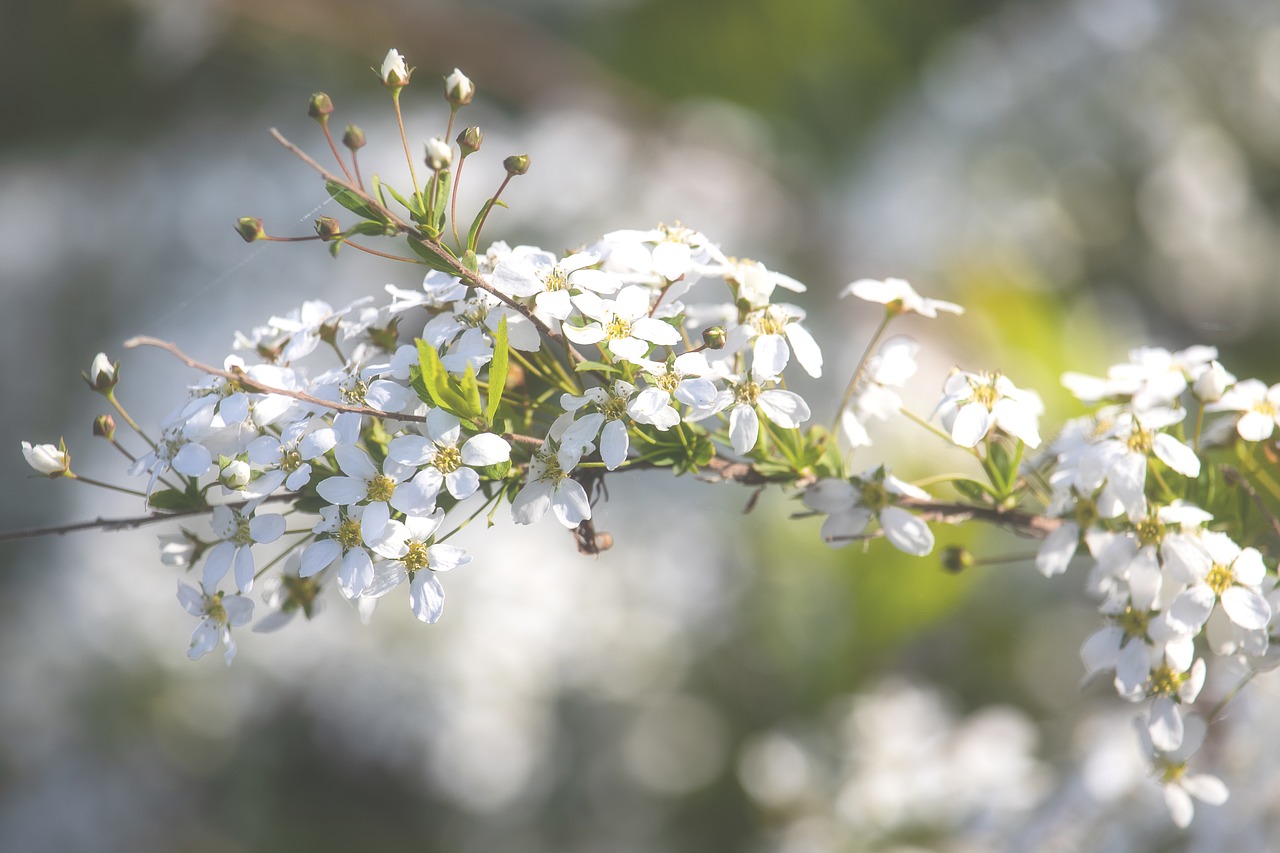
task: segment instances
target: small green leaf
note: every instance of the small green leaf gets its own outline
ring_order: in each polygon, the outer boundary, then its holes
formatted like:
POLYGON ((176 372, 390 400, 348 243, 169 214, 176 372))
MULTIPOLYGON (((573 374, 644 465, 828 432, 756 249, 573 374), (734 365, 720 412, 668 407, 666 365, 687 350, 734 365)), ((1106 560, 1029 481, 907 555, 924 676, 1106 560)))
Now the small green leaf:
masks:
POLYGON ((477 470, 481 477, 487 480, 499 481, 506 478, 511 469, 511 465, 510 460, 479 468, 477 470))
POLYGON ((447 168, 437 173, 437 179, 433 181, 434 193, 431 202, 431 210, 430 223, 435 230, 443 232, 449 200, 449 190, 451 183, 451 172, 447 168))
POLYGON ((478 407, 472 411, 467 400, 453 386, 448 373, 441 362, 437 350, 418 338, 415 342, 418 351, 421 376, 424 387, 431 399, 437 406, 446 410, 463 419, 470 419, 479 415, 478 407))
POLYGON ((505 208, 509 207, 505 203, 493 198, 489 198, 483 205, 473 221, 468 233, 467 246, 468 250, 475 251, 479 237, 480 228, 491 208, 496 205, 505 208))
POLYGON ((478 273, 478 258, 473 250, 468 249, 462 256, 461 261, 465 268, 474 273, 478 273))
POLYGON ((615 366, 603 362, 593 361, 582 361, 575 364, 575 371, 580 373, 585 372, 600 372, 608 374, 613 373, 622 373, 621 369, 615 366))
POLYGON ((487 403, 485 411, 486 422, 492 425, 495 420, 501 403, 509 368, 509 358, 507 320, 505 314, 500 320, 494 336, 494 353, 489 365, 489 382, 487 403))
POLYGON ((158 510, 175 512, 197 510, 206 508, 206 503, 201 495, 172 489, 168 489, 152 493, 147 500, 149 506, 158 510))
POLYGON ((387 232, 386 224, 372 221, 357 223, 357 224, 351 228, 344 232, 344 236, 360 235, 365 236, 384 236, 387 232))
POLYGON ((388 220, 382 212, 367 202, 354 192, 333 181, 326 181, 326 188, 332 198, 345 208, 365 219, 385 224, 388 220))
POLYGON ((964 497, 975 503, 984 505, 989 504, 991 499, 994 495, 989 487, 982 483, 971 479, 958 479, 951 482, 953 487, 964 497))
POLYGON ((456 276, 458 271, 442 254, 439 250, 443 249, 446 254, 448 249, 441 244, 431 244, 410 235, 407 239, 410 249, 432 269, 456 276))
POLYGON ((459 384, 459 389, 468 406, 468 418, 474 418, 480 416, 484 410, 481 400, 474 368, 469 362, 459 384))
POLYGON ((385 188, 393 197, 397 201, 412 215, 416 214, 416 210, 408 200, 407 200, 390 185, 382 184, 379 188, 385 188))

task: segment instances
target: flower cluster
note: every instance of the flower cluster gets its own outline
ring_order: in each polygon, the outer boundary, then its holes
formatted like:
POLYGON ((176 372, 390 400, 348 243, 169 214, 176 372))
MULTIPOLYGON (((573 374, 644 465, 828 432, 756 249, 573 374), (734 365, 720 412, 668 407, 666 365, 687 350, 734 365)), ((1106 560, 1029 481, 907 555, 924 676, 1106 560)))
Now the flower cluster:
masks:
MULTIPOLYGON (((1190 821, 1192 796, 1218 803, 1227 795, 1218 779, 1185 770, 1210 721, 1187 712, 1202 694, 1210 658, 1231 659, 1253 673, 1273 665, 1280 597, 1274 568, 1280 489, 1267 471, 1280 459, 1273 436, 1280 423, 1280 387, 1231 375, 1211 348, 1139 349, 1101 378, 1067 373, 1064 385, 1097 411, 1067 423, 1042 451, 1042 398, 999 371, 951 371, 929 416, 908 412, 900 392, 917 373, 919 344, 904 335, 880 338, 899 317, 963 313, 959 305, 921 296, 906 281, 859 279, 841 292, 882 307, 882 321, 850 377, 829 428, 813 425, 810 403, 787 386, 789 376, 823 377, 825 360, 800 307, 774 298, 806 287, 759 262, 727 256, 707 235, 681 225, 613 232, 565 254, 496 242, 479 251, 480 234, 506 183, 530 168, 527 155, 505 158, 503 180, 462 239, 452 204, 463 163, 482 143, 477 127, 448 142, 455 114, 475 95, 472 82, 456 69, 444 82, 450 130, 425 146, 429 180, 402 194, 377 179, 367 188, 355 157, 364 135, 347 130, 350 167, 329 140, 344 177, 322 171, 330 195, 360 221, 349 228, 322 216, 314 239, 367 252, 357 238, 391 238, 429 271, 415 290, 388 285, 383 305, 369 296, 338 308, 314 299, 237 337, 221 368, 200 365, 162 341, 134 339, 169 349, 205 374, 151 434, 136 425, 116 396, 120 366, 100 354, 84 377, 147 445, 130 451, 117 441, 111 415, 95 421, 95 432, 125 454, 150 512, 208 515, 210 532, 162 536, 162 563, 199 573, 199 587, 179 582, 180 604, 199 621, 188 650, 194 659, 222 644, 229 664, 236 649, 232 631, 253 619, 252 593, 265 573, 276 571, 259 592, 269 611, 254 628, 268 631, 319 612, 320 593, 332 585, 368 619, 377 601, 403 588, 414 617, 433 624, 444 612, 443 573, 468 565, 473 557, 449 540, 473 518, 505 508, 519 525, 551 517, 574 533, 580 551, 597 554, 613 541, 591 525, 605 476, 658 467, 785 489, 821 522, 820 538, 833 548, 876 537, 913 556, 933 553, 935 521, 984 520, 1045 538, 1034 563, 1045 577, 1064 573, 1080 554, 1105 623, 1082 647, 1088 676, 1108 674, 1121 698, 1139 704, 1144 753, 1159 771, 1176 823, 1190 821), (853 464, 877 423, 900 419, 949 443, 981 471, 913 484, 879 467, 853 464), (936 496, 920 487, 946 484, 956 495, 936 496), (1209 460, 1229 453, 1245 470, 1209 460)), ((25 459, 40 476, 104 485, 75 473, 66 446, 22 443, 25 459)), ((414 72, 391 50, 378 73, 400 116, 400 99, 414 72)), ((271 239, 257 219, 244 218, 236 228, 248 240, 271 239)), ((325 131, 333 103, 317 94, 310 110, 325 131)), ((948 548, 949 568, 975 563, 962 549, 948 548)))

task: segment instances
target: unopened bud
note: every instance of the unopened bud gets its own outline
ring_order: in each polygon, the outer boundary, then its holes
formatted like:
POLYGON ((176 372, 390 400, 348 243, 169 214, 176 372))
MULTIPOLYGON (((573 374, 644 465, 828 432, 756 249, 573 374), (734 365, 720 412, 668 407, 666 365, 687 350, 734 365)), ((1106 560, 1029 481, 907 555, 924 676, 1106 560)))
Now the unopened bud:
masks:
POLYGON ((394 49, 390 49, 382 64, 380 75, 384 85, 391 89, 396 90, 408 85, 412 71, 406 67, 405 59, 394 49))
POLYGON ((82 372, 82 376, 91 389, 96 392, 106 394, 118 383, 118 363, 112 363, 104 353, 99 353, 94 359, 88 372, 82 372))
POLYGON ((456 67, 451 74, 445 78, 444 87, 445 98, 448 102, 457 106, 467 105, 471 102, 475 92, 475 87, 471 80, 456 67))
POLYGON ((503 161, 503 165, 508 174, 514 176, 523 175, 527 173, 530 165, 530 159, 527 154, 509 156, 503 161))
POLYGON ((343 145, 353 152, 365 146, 366 142, 365 134, 361 128, 353 124, 346 126, 342 139, 343 145))
POLYGON ((425 147, 426 152, 425 161, 428 167, 437 172, 449 167, 452 163, 453 151, 451 146, 441 138, 431 138, 426 142, 425 147))
POLYGON ((950 573, 958 573, 974 565, 974 558, 971 552, 962 546, 949 546, 943 550, 941 557, 943 568, 950 573))
POLYGON ((725 348, 727 340, 727 334, 724 328, 720 326, 713 326, 706 329, 702 332, 702 339, 704 344, 708 349, 717 350, 725 348))
POLYGON ((251 469, 247 462, 235 459, 228 459, 223 457, 220 467, 219 480, 220 484, 229 490, 236 491, 242 490, 249 484, 251 476, 251 469))
POLYGON ((51 444, 32 445, 25 441, 21 444, 24 457, 29 465, 38 473, 52 478, 56 478, 69 475, 70 467, 70 459, 65 447, 65 443, 61 441, 57 447, 51 444))
POLYGON ((326 93, 320 92, 311 95, 308 108, 308 116, 321 122, 327 121, 327 116, 333 112, 334 108, 330 98, 326 93))
POLYGON ((323 242, 331 242, 338 239, 341 235, 342 231, 340 224, 335 218, 321 216, 323 217, 317 217, 314 223, 315 230, 323 242))
POLYGON ((93 423, 92 434, 96 437, 102 437, 110 441, 114 441, 115 425, 114 420, 110 414, 104 414, 96 417, 93 423))
POLYGON ((462 131, 455 140, 458 144, 464 158, 470 154, 478 151, 481 147, 483 139, 483 132, 479 127, 471 126, 462 131))
POLYGON ((236 222, 235 229, 245 242, 252 242, 265 238, 265 233, 261 219, 254 217, 241 217, 236 222))
POLYGON ((1207 365, 1196 379, 1193 386, 1193 393, 1197 400, 1203 403, 1210 403, 1217 402, 1231 385, 1236 382, 1236 377, 1225 369, 1218 361, 1214 360, 1207 365))

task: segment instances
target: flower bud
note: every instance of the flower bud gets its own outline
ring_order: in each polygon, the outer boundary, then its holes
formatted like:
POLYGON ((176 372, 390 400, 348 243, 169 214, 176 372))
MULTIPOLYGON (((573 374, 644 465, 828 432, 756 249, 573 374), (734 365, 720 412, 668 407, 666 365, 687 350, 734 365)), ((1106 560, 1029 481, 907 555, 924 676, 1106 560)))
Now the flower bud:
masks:
POLYGON ((316 218, 314 225, 316 232, 324 242, 331 242, 338 239, 341 235, 342 231, 340 224, 335 218, 322 216, 316 218))
POLYGON ((329 96, 326 93, 320 92, 311 95, 308 108, 308 116, 323 123, 334 110, 332 102, 329 96))
POLYGON ((427 141, 425 146, 426 152, 425 161, 429 168, 437 172, 447 168, 451 165, 453 154, 452 147, 441 138, 432 138, 427 141))
POLYGON ((483 132, 479 127, 471 126, 462 131, 455 140, 458 144, 464 158, 470 154, 479 150, 482 144, 483 138, 483 132))
POLYGON ((727 340, 727 334, 724 328, 720 326, 714 326, 706 328, 702 333, 702 339, 704 344, 708 349, 717 350, 725 348, 727 340))
POLYGON ((394 49, 390 49, 383 61, 380 76, 385 86, 395 91, 408 85, 412 73, 406 66, 404 58, 394 49))
POLYGON ((223 463, 220 467, 219 482, 225 488, 232 491, 238 491, 244 489, 250 481, 251 475, 251 469, 247 462, 235 459, 226 459, 224 456, 223 463))
POLYGON ((456 106, 466 105, 471 102, 475 92, 474 84, 456 67, 451 74, 445 78, 444 87, 445 98, 450 103, 456 106))
POLYGON ((261 219, 254 217, 241 217, 236 221, 235 228, 236 232, 241 236, 244 241, 249 243, 265 238, 265 233, 261 219))
POLYGON ((1213 359, 1203 370, 1195 380, 1193 386, 1193 394, 1200 403, 1210 403, 1219 401, 1227 389, 1236 382, 1236 377, 1229 372, 1217 361, 1213 359))
POLYGON ((974 558, 971 552, 962 546, 949 546, 943 550, 941 558, 943 567, 948 573, 958 573, 974 564, 974 558))
POLYGON ((118 383, 118 363, 112 363, 104 353, 98 353, 95 357, 88 372, 82 372, 82 376, 91 389, 96 392, 106 394, 118 383))
POLYGON ((93 423, 92 432, 95 437, 103 437, 110 441, 114 440, 115 425, 113 417, 109 414, 104 414, 96 417, 93 423))
POLYGON ((24 441, 21 446, 23 454, 28 464, 38 473, 53 478, 70 475, 70 459, 63 442, 56 446, 49 444, 33 445, 24 441))
POLYGON ((353 152, 365 147, 366 141, 365 134, 361 128, 354 124, 350 124, 346 126, 342 139, 343 145, 353 152))
POLYGON ((530 165, 530 157, 526 154, 508 156, 503 162, 503 165, 508 174, 514 176, 523 175, 527 173, 530 165))

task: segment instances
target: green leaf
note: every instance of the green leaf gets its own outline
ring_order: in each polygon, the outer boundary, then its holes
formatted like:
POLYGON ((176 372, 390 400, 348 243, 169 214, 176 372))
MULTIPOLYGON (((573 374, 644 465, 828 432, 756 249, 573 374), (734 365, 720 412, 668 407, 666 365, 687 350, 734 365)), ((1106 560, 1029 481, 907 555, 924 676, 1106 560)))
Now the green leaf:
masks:
POLYGON ((344 238, 338 238, 329 243, 328 250, 332 257, 337 258, 340 249, 345 240, 344 238))
POLYGON ((471 413, 470 417, 477 417, 483 413, 484 407, 481 401, 478 384, 473 366, 469 362, 459 384, 459 389, 468 406, 471 413))
POLYGON ((446 254, 451 254, 443 244, 431 244, 410 235, 407 239, 410 249, 432 269, 456 276, 457 272, 456 268, 446 260, 439 250, 443 249, 446 254))
POLYGON ((476 469, 482 478, 489 480, 499 481, 506 478, 511 469, 511 465, 510 460, 486 466, 476 469))
POLYGON ((994 495, 988 486, 980 482, 969 479, 959 479, 952 481, 953 487, 964 497, 977 504, 988 505, 994 495))
POLYGON ((431 210, 430 223, 436 231, 443 232, 449 199, 449 191, 452 177, 450 170, 444 169, 437 173, 437 180, 433 181, 434 193, 431 202, 431 210))
POLYGON ((416 213, 415 209, 408 200, 407 200, 390 185, 384 184, 380 186, 385 188, 393 197, 397 201, 412 215, 416 213))
POLYGON ((387 234, 387 224, 371 221, 357 223, 356 225, 344 232, 344 236, 348 237, 353 235, 372 236, 383 236, 387 234))
POLYGON ((463 255, 461 259, 462 264, 470 271, 474 273, 478 273, 478 258, 473 250, 468 249, 463 255))
POLYGON ((159 510, 172 512, 198 510, 206 508, 206 503, 201 495, 197 493, 186 492, 175 489, 168 489, 150 494, 147 502, 150 507, 159 510))
POLYGON ((606 373, 622 373, 621 369, 615 366, 603 362, 593 361, 582 361, 575 364, 575 371, 580 373, 592 371, 606 373))
POLYGON ((494 353, 489 365, 489 383, 487 404, 485 410, 486 423, 493 425, 502 399, 509 370, 509 355, 507 321, 505 314, 500 320, 494 336, 494 353))
POLYGON ((1004 497, 1008 495, 1016 478, 1016 462, 1010 455, 1006 447, 1000 441, 991 441, 988 445, 988 457, 986 467, 998 497, 1004 497))
POLYGON ((493 198, 489 198, 483 205, 473 221, 468 233, 467 246, 468 250, 476 251, 481 226, 491 208, 496 205, 505 208, 509 207, 505 203, 493 198))
POLYGON ((333 181, 326 181, 326 188, 332 198, 345 208, 365 219, 384 224, 388 221, 385 215, 375 207, 371 205, 354 192, 333 181))
POLYGON ((415 342, 419 357, 419 367, 424 388, 435 405, 446 410, 463 419, 469 420, 480 415, 479 408, 471 409, 466 398, 454 387, 448 373, 441 362, 437 350, 418 338, 415 342))

